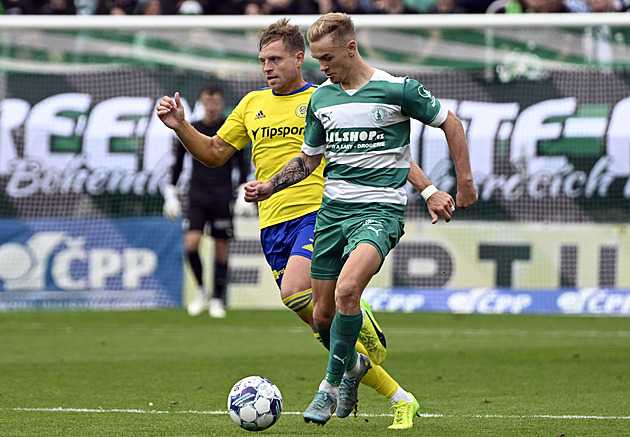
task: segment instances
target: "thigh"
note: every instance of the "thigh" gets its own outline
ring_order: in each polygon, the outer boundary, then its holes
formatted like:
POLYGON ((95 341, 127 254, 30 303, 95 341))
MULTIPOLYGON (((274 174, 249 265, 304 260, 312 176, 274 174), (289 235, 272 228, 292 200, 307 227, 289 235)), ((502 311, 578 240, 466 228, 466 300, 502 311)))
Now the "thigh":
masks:
POLYGON ((293 287, 305 287, 292 292, 301 291, 310 288, 310 266, 313 249, 312 244, 315 212, 302 217, 265 228, 261 229, 261 242, 264 254, 268 263, 272 269, 278 288, 284 289, 283 283, 288 270, 290 277, 296 276, 297 284, 291 278, 287 279, 293 282, 286 285, 293 287), (305 271, 299 270, 306 267, 305 271))
POLYGON ((313 255, 311 269, 311 277, 314 279, 331 280, 337 278, 343 266, 342 254, 347 241, 344 231, 343 221, 337 216, 331 215, 321 209, 317 216, 317 221, 314 234, 313 255))
POLYGON ((189 199, 189 202, 186 214, 186 231, 198 231, 203 232, 205 225, 208 220, 208 214, 207 209, 203 204, 198 202, 193 199, 189 199))
POLYGON ((310 275, 311 259, 300 255, 293 255, 288 260, 284 269, 284 273, 280 278, 281 296, 283 300, 296 293, 312 288, 310 275))
POLYGON ((210 226, 210 234, 213 238, 226 240, 233 238, 234 234, 233 223, 231 208, 231 200, 227 195, 219 198, 212 204, 207 207, 207 219, 210 226))

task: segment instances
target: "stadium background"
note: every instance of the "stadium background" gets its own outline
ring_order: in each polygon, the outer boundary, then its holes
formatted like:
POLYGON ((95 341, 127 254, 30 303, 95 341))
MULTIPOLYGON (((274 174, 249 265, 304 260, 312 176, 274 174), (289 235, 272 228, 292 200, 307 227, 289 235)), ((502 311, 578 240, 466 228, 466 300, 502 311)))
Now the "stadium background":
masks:
MULTIPOLYGON (((628 220, 630 209, 630 26, 613 14, 585 17, 436 16, 424 24, 415 17, 356 17, 359 44, 370 65, 418 79, 465 122, 479 202, 468 211, 458 211, 452 223, 431 225, 422 199, 411 189, 405 236, 365 293, 377 310, 503 313, 548 312, 630 315, 630 256, 628 220)), ((126 309, 181 306, 192 280, 182 264, 181 224, 161 218, 161 190, 169 168, 172 135, 154 115, 158 99, 179 90, 190 114, 197 114, 195 100, 200 88, 209 81, 223 87, 232 108, 246 92, 265 85, 257 60, 257 41, 260 29, 277 17, 0 17, 0 311, 40 308, 126 309)), ((261 252, 256 218, 239 217, 231 254, 229 301, 230 308, 281 307, 281 302, 261 252)), ((411 138, 414 157, 440 189, 455 194, 453 170, 441 131, 414 124, 411 138)), ((317 84, 324 78, 308 54, 305 76, 317 84)), ((302 15, 293 19, 305 29, 314 18, 302 15)))

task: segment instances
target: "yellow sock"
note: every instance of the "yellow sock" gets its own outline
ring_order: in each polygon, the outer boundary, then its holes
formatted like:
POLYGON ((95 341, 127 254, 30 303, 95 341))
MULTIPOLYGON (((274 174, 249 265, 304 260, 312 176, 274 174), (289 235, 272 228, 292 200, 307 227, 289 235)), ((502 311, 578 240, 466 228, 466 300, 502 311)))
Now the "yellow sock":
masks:
POLYGON ((313 312, 312 293, 312 289, 309 289, 296 293, 284 299, 282 303, 297 314, 300 315, 312 316, 313 312))
MULTIPOLYGON (((372 367, 361 380, 361 383, 372 388, 380 394, 389 399, 395 394, 399 387, 399 384, 379 365, 372 364, 372 367)), ((358 352, 368 356, 367 351, 361 343, 357 343, 355 347, 358 352)))
POLYGON ((317 332, 314 332, 314 336, 317 341, 321 343, 322 342, 320 336, 321 335, 317 332))

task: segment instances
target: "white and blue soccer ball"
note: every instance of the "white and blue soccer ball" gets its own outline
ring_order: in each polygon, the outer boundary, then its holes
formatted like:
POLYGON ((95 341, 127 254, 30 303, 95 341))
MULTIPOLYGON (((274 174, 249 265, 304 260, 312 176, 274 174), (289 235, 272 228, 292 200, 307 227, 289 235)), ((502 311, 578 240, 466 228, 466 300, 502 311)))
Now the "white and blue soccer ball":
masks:
POLYGON ((234 421, 240 427, 249 431, 260 431, 268 428, 274 424, 279 418, 281 414, 283 405, 283 400, 280 391, 276 385, 268 379, 258 376, 249 376, 238 381, 232 388, 228 397, 228 409, 230 416, 234 421))

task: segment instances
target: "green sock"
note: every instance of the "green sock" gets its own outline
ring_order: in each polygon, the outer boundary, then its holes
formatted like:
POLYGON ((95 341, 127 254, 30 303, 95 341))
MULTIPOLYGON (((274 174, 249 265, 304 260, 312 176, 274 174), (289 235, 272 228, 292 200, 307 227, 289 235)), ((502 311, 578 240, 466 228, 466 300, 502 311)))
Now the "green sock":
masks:
POLYGON ((320 329, 316 324, 315 326, 319 335, 319 339, 324 346, 327 350, 330 350, 330 328, 326 329, 320 329))
POLYGON ((344 315, 336 311, 330 330, 330 349, 326 380, 330 383, 335 386, 339 385, 345 371, 354 367, 357 361, 358 357, 355 347, 363 322, 363 317, 361 312, 351 315, 344 315))

